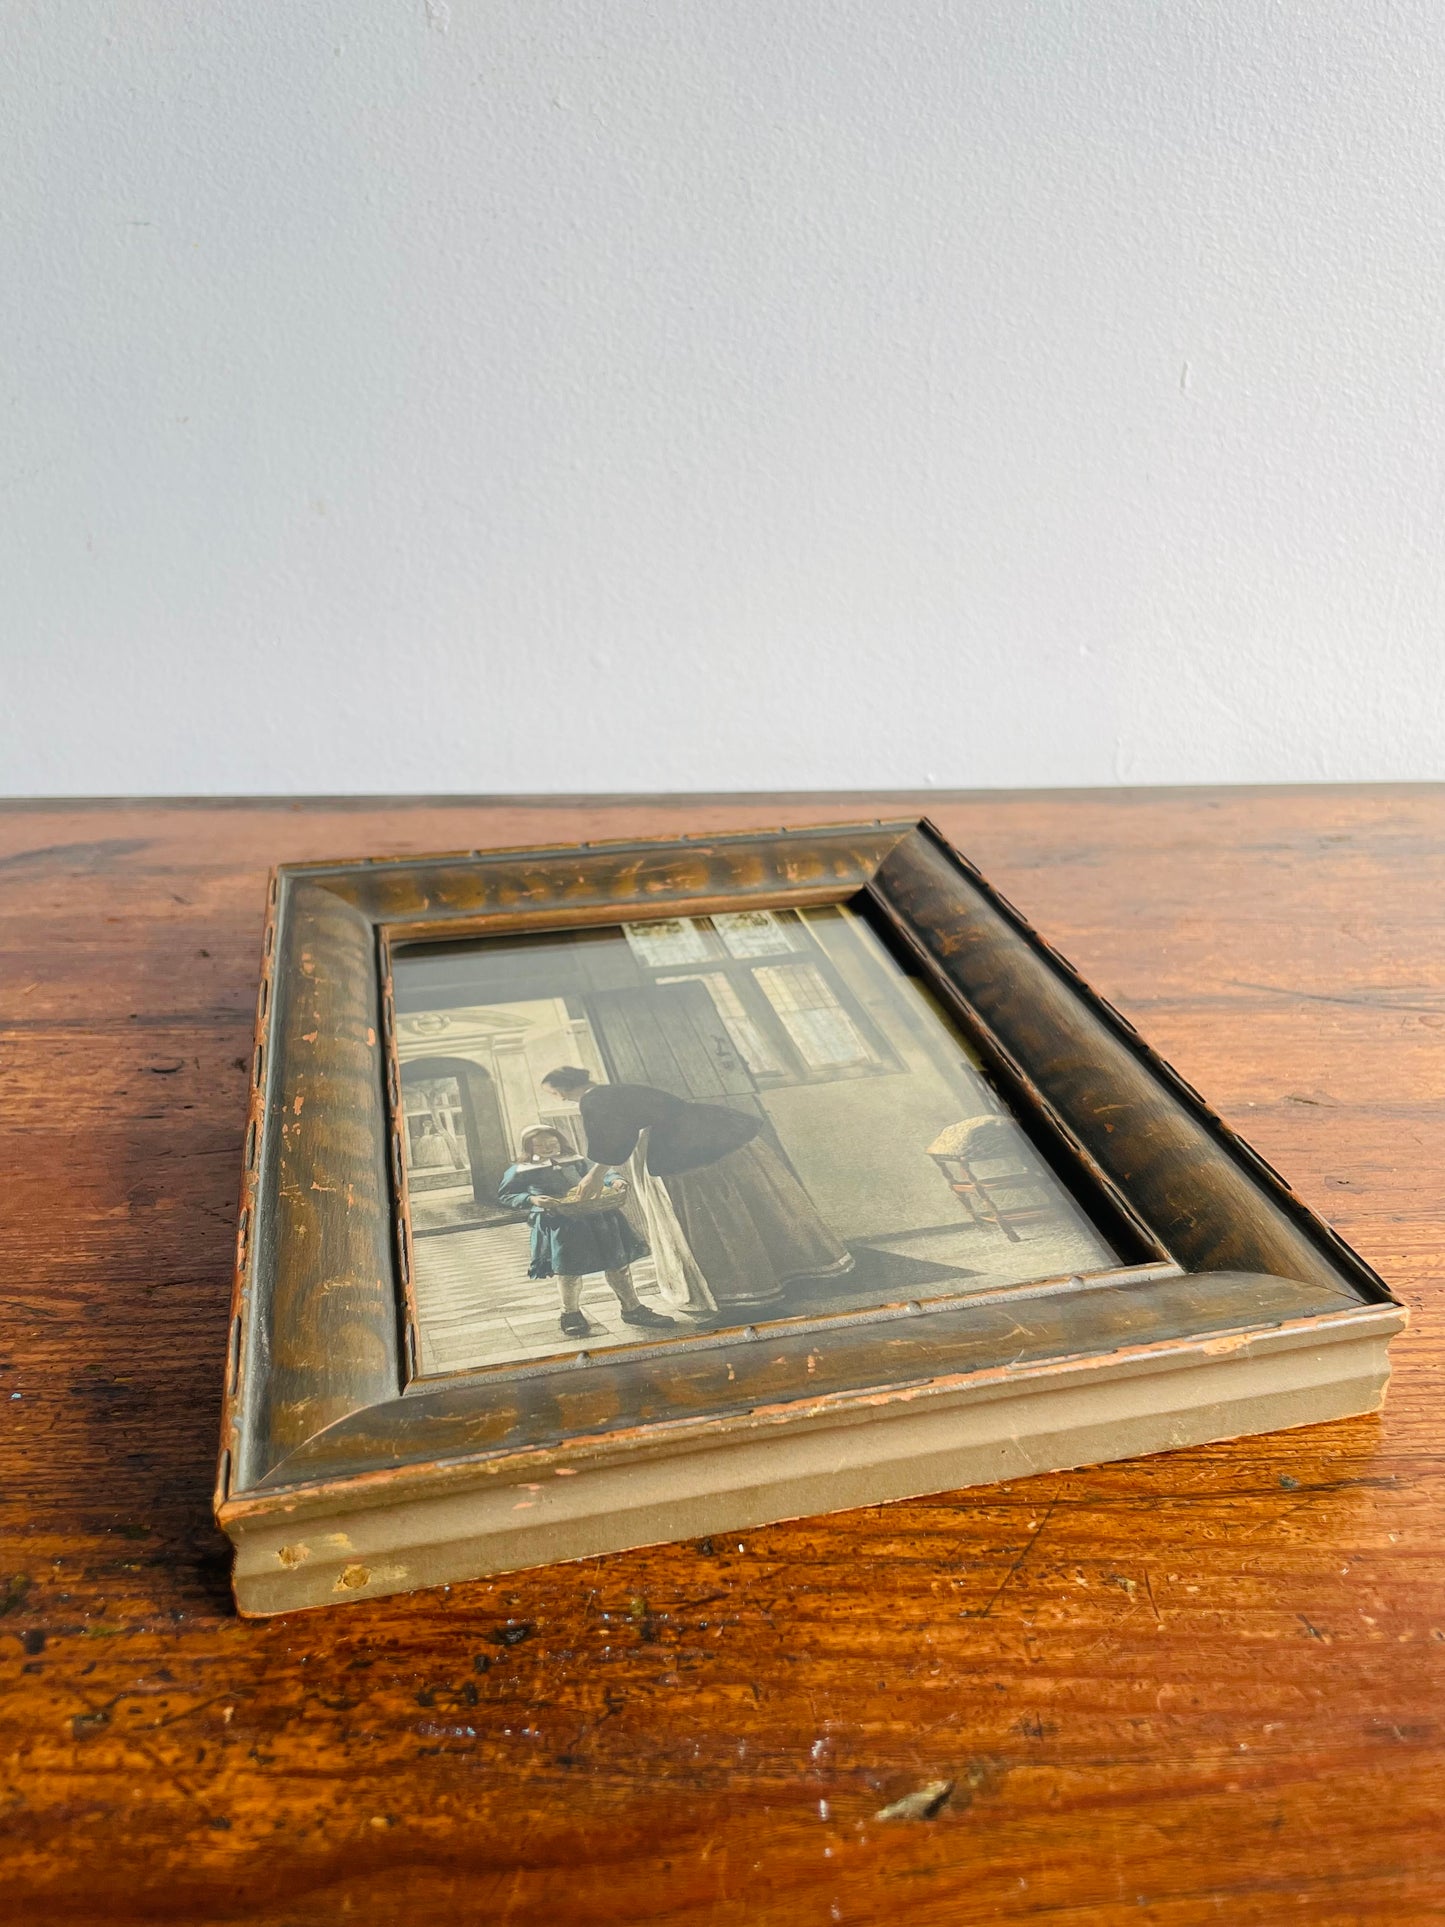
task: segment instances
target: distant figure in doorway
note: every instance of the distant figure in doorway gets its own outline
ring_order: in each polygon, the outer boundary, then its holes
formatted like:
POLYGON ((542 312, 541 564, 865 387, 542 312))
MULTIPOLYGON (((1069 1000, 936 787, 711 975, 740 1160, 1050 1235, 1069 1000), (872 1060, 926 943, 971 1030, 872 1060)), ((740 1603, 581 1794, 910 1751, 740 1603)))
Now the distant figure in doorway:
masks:
POLYGON ((631 1160, 665 1290, 664 1249, 680 1233, 679 1256, 688 1280, 672 1293, 688 1311, 722 1313, 778 1303, 789 1281, 832 1277, 853 1268, 853 1257, 824 1222, 798 1180, 762 1136, 760 1118, 722 1105, 687 1100, 645 1084, 597 1084, 585 1069, 563 1065, 544 1076, 544 1087, 579 1106, 591 1169, 579 1192, 600 1195, 608 1173, 631 1160))
POLYGON ((521 1135, 521 1159, 507 1168, 498 1191, 501 1205, 530 1214, 530 1278, 557 1278, 561 1299, 560 1329, 569 1336, 587 1336, 592 1328, 579 1306, 585 1276, 601 1271, 619 1303, 623 1323, 642 1329, 674 1329, 674 1321, 639 1302, 628 1268, 634 1260, 647 1255, 647 1249, 631 1228, 620 1206, 571 1216, 556 1206, 588 1174, 585 1160, 567 1154, 559 1135, 545 1126, 534 1126, 521 1135))
POLYGON ((423 1115, 411 1144, 411 1161, 414 1169, 452 1169, 456 1162, 452 1148, 432 1117, 423 1115))

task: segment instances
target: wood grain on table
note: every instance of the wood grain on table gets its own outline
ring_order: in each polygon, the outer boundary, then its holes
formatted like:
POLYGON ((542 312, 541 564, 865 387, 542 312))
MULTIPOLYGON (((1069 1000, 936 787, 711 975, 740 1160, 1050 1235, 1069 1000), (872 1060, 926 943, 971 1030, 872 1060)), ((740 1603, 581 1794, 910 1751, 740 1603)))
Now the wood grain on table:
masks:
POLYGON ((0 1908, 16 1922, 503 1922, 814 1923, 1412 1923, 1445 1919, 1445 1423, 1439 1258, 1445 1237, 1445 787, 688 799, 0 805, 0 1908), (265 874, 273 862, 852 819, 925 810, 1413 1307, 1384 1415, 259 1623, 236 1619, 210 1505, 265 874), (878 1814, 939 1783, 911 1819, 878 1814))

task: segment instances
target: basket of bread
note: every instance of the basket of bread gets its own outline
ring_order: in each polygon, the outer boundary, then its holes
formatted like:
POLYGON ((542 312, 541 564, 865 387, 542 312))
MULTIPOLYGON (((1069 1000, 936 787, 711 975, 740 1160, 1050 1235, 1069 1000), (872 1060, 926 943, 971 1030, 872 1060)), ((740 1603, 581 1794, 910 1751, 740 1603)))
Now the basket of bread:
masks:
POLYGON ((546 1213, 567 1216, 585 1216, 620 1209, 627 1203, 629 1188, 626 1182, 620 1179, 609 1179, 600 1192, 593 1195, 579 1195, 582 1189, 581 1183, 562 1196, 547 1198, 541 1207, 546 1213))

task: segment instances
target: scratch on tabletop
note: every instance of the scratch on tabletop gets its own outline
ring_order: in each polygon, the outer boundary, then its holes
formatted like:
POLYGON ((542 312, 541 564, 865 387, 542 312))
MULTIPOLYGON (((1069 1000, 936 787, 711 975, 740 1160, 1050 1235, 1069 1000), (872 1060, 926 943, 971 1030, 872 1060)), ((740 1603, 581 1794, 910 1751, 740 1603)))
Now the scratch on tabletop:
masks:
MULTIPOLYGON (((1309 1507, 1322 1498, 1339 1494, 1350 1489, 1361 1487, 1392 1487, 1398 1482, 1395 1474, 1383 1477, 1347 1479, 1323 1482, 1308 1486, 1293 1486, 1291 1502, 1282 1511, 1274 1513, 1239 1532, 1236 1536, 1241 1539, 1253 1535, 1266 1526, 1277 1527, 1294 1514, 1309 1507)), ((1269 1495, 1252 1489, 1239 1496, 1260 1497, 1269 1495)))
POLYGON ((960 1616, 966 1618, 987 1618, 1003 1593, 1014 1579, 1045 1532, 1058 1502, 1056 1499, 1050 1500, 1035 1530, 983 1608, 976 1614, 964 1610, 960 1616))
POLYGON ((211 1707, 227 1700, 228 1694, 223 1691, 193 1705, 162 1717, 147 1724, 141 1731, 156 1731, 193 1717, 211 1707))
POLYGON ((1328 1004, 1378 1009, 1392 1014, 1422 1012, 1428 1015, 1440 1015, 1439 1003, 1400 1003, 1375 995, 1357 994, 1353 995, 1313 992, 1294 987, 1247 982, 1243 980, 1229 980, 1233 986, 1283 997, 1328 1004))
POLYGON ((1146 1565, 1143 1569, 1144 1584, 1149 1603, 1157 1623, 1162 1626, 1163 1622, 1153 1595, 1151 1578, 1149 1570, 1146 1565))
POLYGON ((1118 1644, 1115 1634, 1111 1631, 1106 1631, 1078 1655, 1078 1663, 1081 1667, 1097 1653, 1105 1648, 1116 1649, 1118 1644))
POLYGON ((505 1927, 505 1923, 513 1918, 516 1905, 521 1895, 521 1886, 529 1870, 524 1865, 513 1870, 508 1886, 508 1890, 499 1919, 499 1927, 505 1927))
MULTIPOLYGON (((140 1753, 149 1760, 159 1774, 179 1791, 186 1800, 197 1803, 199 1798, 196 1792, 164 1758, 132 1729, 122 1736, 140 1753)), ((126 1695, 118 1694, 98 1708, 92 1705, 82 1696, 77 1694, 86 1710, 85 1714, 77 1717, 99 1728, 110 1724, 110 1710, 126 1695)))

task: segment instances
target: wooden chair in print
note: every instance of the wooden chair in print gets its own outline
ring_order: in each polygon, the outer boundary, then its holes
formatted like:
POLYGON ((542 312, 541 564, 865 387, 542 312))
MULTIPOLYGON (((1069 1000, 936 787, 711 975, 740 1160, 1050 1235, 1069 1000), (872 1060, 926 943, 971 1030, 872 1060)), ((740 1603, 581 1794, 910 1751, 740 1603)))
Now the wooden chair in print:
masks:
POLYGON ((928 1147, 927 1154, 935 1162, 976 1226, 997 1228, 1013 1243, 1021 1242, 1019 1228, 1047 1218, 1053 1207, 1047 1177, 1030 1141, 1013 1121, 996 1113, 968 1118, 947 1127, 928 1147))

